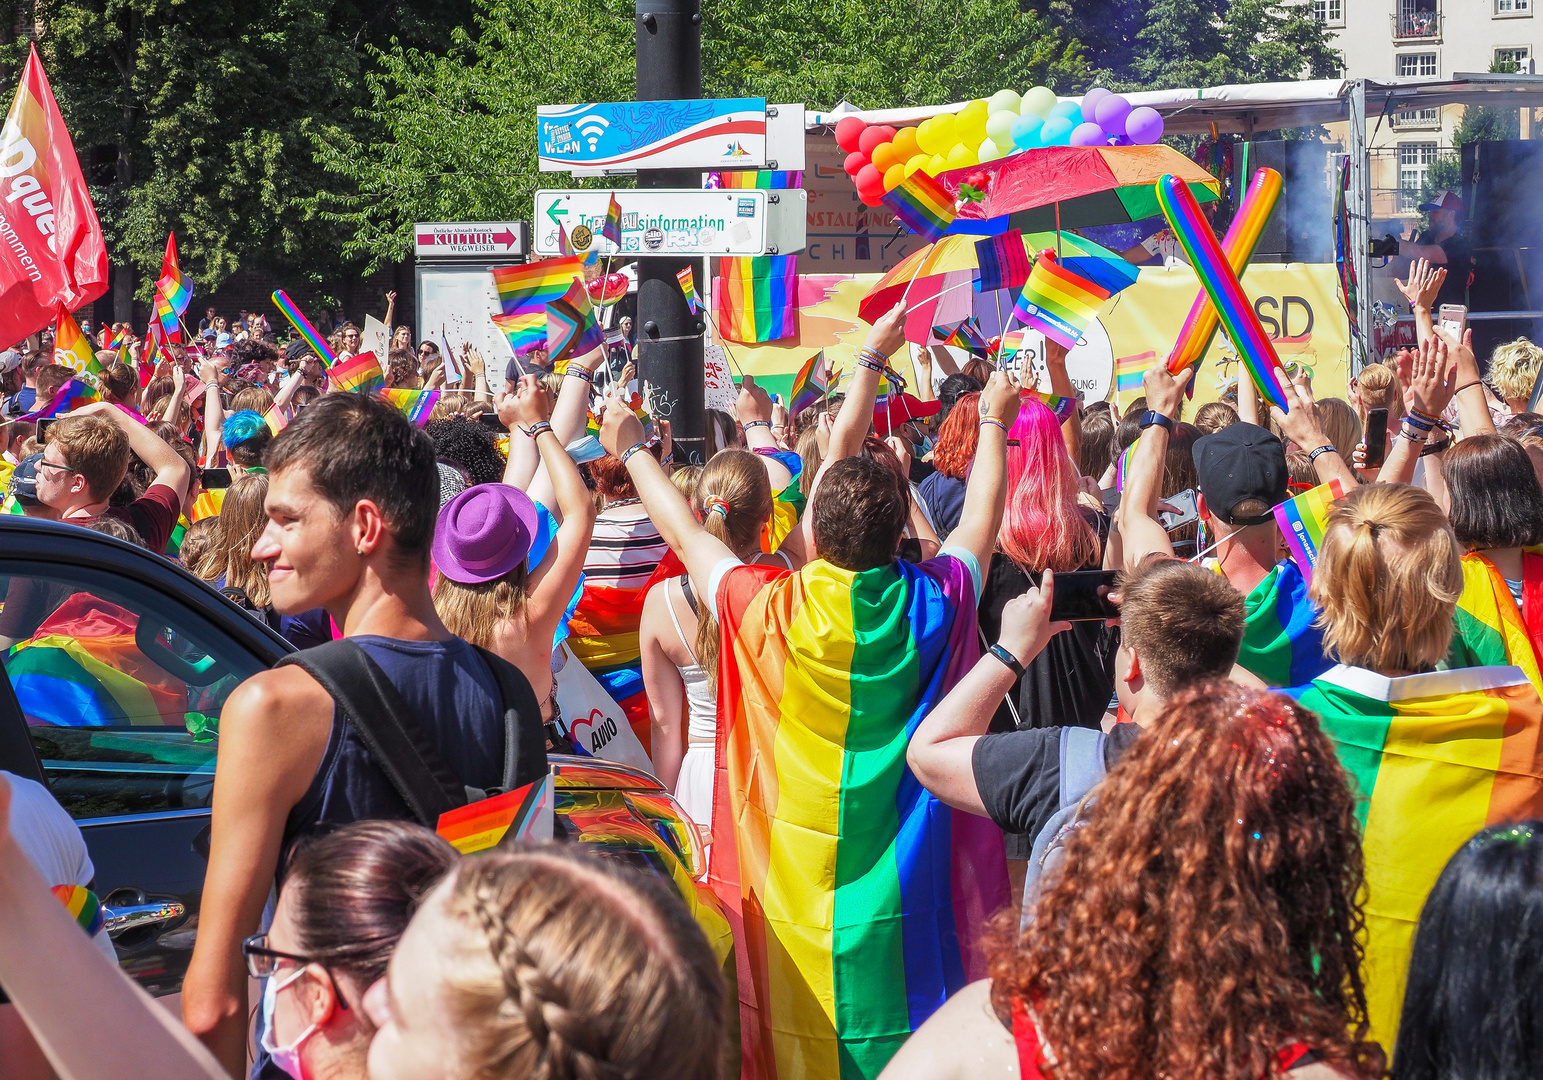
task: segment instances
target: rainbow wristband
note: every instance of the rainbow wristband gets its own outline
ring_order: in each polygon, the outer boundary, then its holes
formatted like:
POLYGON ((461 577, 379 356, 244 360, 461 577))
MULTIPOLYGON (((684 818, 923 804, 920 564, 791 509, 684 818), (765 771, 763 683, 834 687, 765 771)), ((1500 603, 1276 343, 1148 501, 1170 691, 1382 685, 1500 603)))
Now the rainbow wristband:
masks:
POLYGON ((1006 434, 1008 430, 1007 426, 1004 422, 997 418, 989 416, 984 416, 980 418, 979 424, 982 426, 989 424, 997 426, 1006 434))
POLYGON ((1406 414, 1406 418, 1413 418, 1420 426, 1424 426, 1428 429, 1434 427, 1440 423, 1440 418, 1423 412, 1416 409, 1409 409, 1406 414))
POLYGON ((625 466, 633 455, 641 450, 645 449, 647 445, 645 442, 635 444, 620 455, 620 462, 625 466))
POLYGON ((1423 416, 1418 417, 1412 412, 1406 414, 1403 418, 1404 423, 1419 430, 1428 432, 1434 428, 1437 422, 1434 420, 1426 420, 1423 416))

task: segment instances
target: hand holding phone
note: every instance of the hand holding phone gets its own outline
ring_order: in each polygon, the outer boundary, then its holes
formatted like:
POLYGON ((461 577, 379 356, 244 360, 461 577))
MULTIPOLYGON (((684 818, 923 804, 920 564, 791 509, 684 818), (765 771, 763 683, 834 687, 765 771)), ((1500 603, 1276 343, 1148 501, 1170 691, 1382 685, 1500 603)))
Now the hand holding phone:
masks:
POLYGON ((1380 468, 1384 463, 1386 455, 1388 409, 1373 409, 1368 411, 1364 437, 1364 444, 1366 448, 1365 461, 1365 468, 1380 468))
POLYGON ((1466 326, 1468 311, 1466 305, 1442 304, 1438 312, 1438 323, 1442 328, 1450 333, 1455 341, 1461 342, 1466 326))
POLYGON ((1054 574, 1054 595, 1050 613, 1051 622, 1101 621, 1119 618, 1119 608, 1108 598, 1115 587, 1116 572, 1112 570, 1092 570, 1054 574))

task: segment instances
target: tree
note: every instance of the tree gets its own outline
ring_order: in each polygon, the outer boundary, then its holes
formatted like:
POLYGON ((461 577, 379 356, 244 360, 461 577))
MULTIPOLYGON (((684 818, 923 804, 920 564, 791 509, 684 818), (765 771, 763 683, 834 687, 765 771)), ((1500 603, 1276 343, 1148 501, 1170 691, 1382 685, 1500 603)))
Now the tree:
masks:
MULTIPOLYGON (((343 191, 323 190, 305 205, 320 218, 347 229, 344 255, 369 258, 371 267, 406 255, 413 221, 497 219, 528 216, 541 175, 537 170, 535 112, 539 104, 630 99, 635 95, 634 4, 623 0, 477 0, 474 32, 456 33, 450 51, 436 56, 397 45, 374 54, 379 69, 367 76, 371 103, 360 113, 370 134, 358 134, 342 124, 312 124, 316 154, 343 191)), ((945 103, 1052 80, 1069 86, 1086 73, 1077 45, 1064 41, 1036 15, 1019 11, 1014 0, 977 0, 965 5, 939 0, 792 0, 775 6, 756 0, 726 0, 707 9, 703 33, 704 93, 708 96, 753 96, 831 106, 844 99, 868 108, 945 103)))
POLYGON ((1326 27, 1313 19, 1307 2, 1283 3, 1279 0, 1159 0, 1149 5, 1145 27, 1137 34, 1137 57, 1127 73, 1126 90, 1218 85, 1331 77, 1343 69, 1340 54, 1331 47, 1326 27))
POLYGON ((1146 24, 1146 4, 1140 0, 1034 0, 1028 6, 1043 16, 1065 41, 1076 41, 1082 45, 1090 68, 1087 85, 1109 85, 1128 75, 1138 51, 1137 35, 1146 24))

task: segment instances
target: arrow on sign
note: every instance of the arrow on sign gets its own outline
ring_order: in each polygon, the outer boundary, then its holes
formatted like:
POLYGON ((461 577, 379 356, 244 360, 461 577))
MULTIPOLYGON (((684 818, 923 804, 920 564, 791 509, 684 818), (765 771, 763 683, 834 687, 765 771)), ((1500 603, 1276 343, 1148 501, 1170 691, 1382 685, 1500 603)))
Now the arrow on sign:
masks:
POLYGON ((500 232, 491 233, 491 240, 502 243, 507 248, 511 248, 515 245, 516 239, 514 232, 507 230, 500 232))
POLYGON ((555 224, 561 224, 557 219, 562 216, 567 216, 568 212, 567 209, 558 209, 558 203, 554 201, 549 206, 546 213, 549 218, 555 224))

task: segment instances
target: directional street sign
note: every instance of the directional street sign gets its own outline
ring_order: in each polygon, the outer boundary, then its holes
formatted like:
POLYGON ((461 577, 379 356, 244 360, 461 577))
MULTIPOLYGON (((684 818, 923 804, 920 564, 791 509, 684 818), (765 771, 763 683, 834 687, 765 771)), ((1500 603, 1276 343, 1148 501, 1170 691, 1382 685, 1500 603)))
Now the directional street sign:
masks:
POLYGON ((415 255, 420 258, 459 258, 524 255, 529 253, 528 227, 525 222, 460 222, 456 223, 419 223, 414 226, 415 255))
POLYGON ((621 209, 621 243, 619 248, 601 235, 612 194, 611 190, 540 190, 535 193, 535 252, 540 255, 559 255, 559 222, 576 252, 594 250, 602 254, 748 256, 791 253, 804 247, 806 222, 806 193, 799 189, 633 189, 614 192, 621 209))

